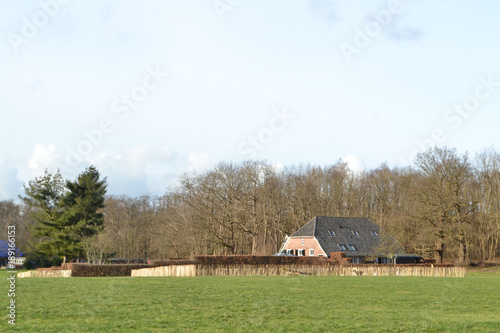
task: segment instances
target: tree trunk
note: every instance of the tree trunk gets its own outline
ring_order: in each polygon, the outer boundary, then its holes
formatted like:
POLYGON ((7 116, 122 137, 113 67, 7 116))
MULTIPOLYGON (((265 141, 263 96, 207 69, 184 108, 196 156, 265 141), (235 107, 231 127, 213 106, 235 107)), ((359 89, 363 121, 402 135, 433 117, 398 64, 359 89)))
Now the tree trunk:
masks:
POLYGON ((467 248, 465 235, 463 230, 462 230, 459 237, 459 256, 458 260, 461 265, 465 264, 466 260, 467 252, 467 248))
POLYGON ((440 236, 437 241, 436 244, 435 255, 436 263, 440 264, 441 263, 443 262, 444 248, 444 241, 442 236, 440 236))
POLYGON ((459 244, 459 256, 458 261, 460 265, 465 264, 466 260, 466 247, 465 240, 461 240, 459 244))
POLYGON ((257 253, 257 238, 256 236, 252 234, 252 252, 251 250, 252 255, 256 255, 257 253))

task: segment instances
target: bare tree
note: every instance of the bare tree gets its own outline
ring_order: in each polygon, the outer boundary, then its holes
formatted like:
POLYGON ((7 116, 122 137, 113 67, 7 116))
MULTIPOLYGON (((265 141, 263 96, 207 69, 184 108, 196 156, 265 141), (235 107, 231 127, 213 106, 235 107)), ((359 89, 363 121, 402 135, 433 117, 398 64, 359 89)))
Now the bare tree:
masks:
POLYGON ((442 262, 445 252, 445 246, 447 239, 451 238, 458 242, 459 246, 458 259, 462 264, 466 259, 466 230, 465 226, 469 221, 470 215, 473 211, 474 204, 466 193, 467 186, 471 176, 471 167, 467 155, 459 156, 455 149, 435 147, 423 153, 418 154, 415 162, 417 169, 421 176, 419 180, 421 185, 417 193, 417 199, 419 203, 419 214, 421 219, 430 225, 436 238, 435 253, 436 262, 442 262))

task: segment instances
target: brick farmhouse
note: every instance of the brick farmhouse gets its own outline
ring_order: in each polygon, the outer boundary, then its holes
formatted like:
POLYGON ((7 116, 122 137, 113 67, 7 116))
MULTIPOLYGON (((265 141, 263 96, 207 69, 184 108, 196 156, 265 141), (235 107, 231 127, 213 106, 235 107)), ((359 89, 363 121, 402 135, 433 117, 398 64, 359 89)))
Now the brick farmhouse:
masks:
POLYGON ((324 217, 316 216, 291 236, 287 236, 279 252, 284 252, 298 256, 317 256, 330 257, 332 252, 341 252, 354 263, 361 263, 366 261, 370 261, 380 263, 393 263, 395 257, 406 257, 406 253, 396 240, 385 232, 376 224, 366 218, 324 217))

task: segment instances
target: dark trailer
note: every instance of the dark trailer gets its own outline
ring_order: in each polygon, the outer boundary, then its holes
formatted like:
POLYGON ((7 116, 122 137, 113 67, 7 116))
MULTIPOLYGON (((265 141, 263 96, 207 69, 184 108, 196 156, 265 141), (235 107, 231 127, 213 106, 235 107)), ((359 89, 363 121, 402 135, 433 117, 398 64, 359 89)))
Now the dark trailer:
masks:
POLYGON ((420 256, 414 255, 398 255, 393 257, 393 263, 396 264, 417 264, 424 263, 424 258, 420 256))

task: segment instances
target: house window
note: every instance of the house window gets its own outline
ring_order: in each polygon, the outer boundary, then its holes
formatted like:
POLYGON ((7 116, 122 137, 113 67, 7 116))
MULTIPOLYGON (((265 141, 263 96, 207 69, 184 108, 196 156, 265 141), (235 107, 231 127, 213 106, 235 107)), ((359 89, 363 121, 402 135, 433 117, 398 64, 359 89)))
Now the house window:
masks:
POLYGON ((309 249, 309 256, 314 256, 314 249, 309 249))
POLYGON ((303 239, 301 239, 301 245, 304 246, 305 244, 305 240, 303 239))
POLYGON ((347 251, 347 249, 345 245, 343 244, 338 244, 338 248, 339 247, 341 251, 347 251))
POLYGON ((298 256, 305 256, 305 250, 303 249, 299 249, 298 252, 298 256))
POLYGON ((352 251, 357 251, 357 250, 356 246, 352 244, 348 244, 349 249, 352 251))
POLYGON ((352 232, 355 237, 360 237, 360 235, 358 231, 354 231, 354 229, 352 232))
POLYGON ((380 258, 380 263, 385 264, 389 264, 391 263, 391 259, 389 258, 380 258))
POLYGON ((372 231, 374 230, 370 231, 372 236, 376 238, 380 236, 379 235, 377 231, 372 231))
POLYGON ((335 232, 332 230, 328 230, 329 235, 332 237, 336 237, 337 236, 335 232))
POLYGON ((293 249, 288 249, 287 248, 286 253, 294 255, 293 254, 293 249))

